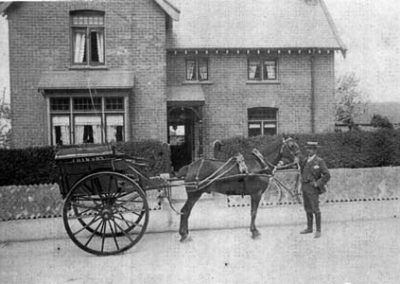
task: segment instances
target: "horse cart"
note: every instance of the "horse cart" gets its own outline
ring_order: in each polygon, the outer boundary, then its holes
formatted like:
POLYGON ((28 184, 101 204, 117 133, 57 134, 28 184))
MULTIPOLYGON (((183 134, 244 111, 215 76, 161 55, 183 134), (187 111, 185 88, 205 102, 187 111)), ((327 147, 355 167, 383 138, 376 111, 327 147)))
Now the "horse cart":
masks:
POLYGON ((148 166, 148 162, 141 158, 131 157, 122 153, 118 153, 106 146, 96 146, 98 147, 68 148, 59 150, 56 155, 56 163, 59 170, 59 185, 61 194, 64 200, 63 213, 63 220, 66 231, 73 242, 84 251, 98 255, 111 255, 120 253, 127 250, 136 244, 142 237, 146 230, 149 220, 149 206, 146 194, 147 189, 165 189, 166 183, 153 181, 144 174, 141 168, 148 166))
MULTIPOLYGON (((80 248, 87 252, 97 255, 111 255, 123 252, 134 246, 142 237, 146 230, 149 220, 149 206, 146 192, 150 190, 160 190, 160 197, 166 197, 172 209, 174 209, 171 202, 171 180, 158 177, 158 179, 147 177, 143 172, 143 167, 149 166, 147 161, 141 158, 133 157, 115 151, 107 146, 95 146, 97 147, 74 148, 67 148, 59 150, 56 155, 56 161, 59 172, 59 185, 61 194, 64 200, 63 211, 63 220, 66 231, 71 240, 80 248)), ((258 179, 265 180, 267 183, 260 183, 260 190, 253 193, 258 195, 263 194, 273 173, 260 172, 255 174, 235 172, 237 163, 236 159, 231 159, 199 182, 195 182, 198 190, 194 193, 188 192, 188 201, 182 209, 180 232, 183 238, 188 234, 187 221, 191 208, 195 204, 191 200, 191 195, 200 196, 203 190, 222 181, 225 185, 226 175, 229 181, 243 180, 251 176, 251 180, 258 179), (222 169, 229 164, 229 171, 222 169), (221 171, 227 173, 222 176, 221 171)), ((184 186, 193 188, 194 183, 186 180, 184 186)), ((252 220, 253 230, 256 230, 253 215, 252 220)), ((241 194, 254 194, 244 192, 240 189, 241 194)), ((196 174, 197 178, 200 172, 200 167, 196 174)))

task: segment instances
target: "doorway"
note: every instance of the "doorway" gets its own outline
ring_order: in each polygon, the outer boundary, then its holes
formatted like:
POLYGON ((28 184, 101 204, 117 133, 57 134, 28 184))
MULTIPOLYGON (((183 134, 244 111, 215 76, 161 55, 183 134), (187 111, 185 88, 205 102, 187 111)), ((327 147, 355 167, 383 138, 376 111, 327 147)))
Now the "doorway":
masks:
POLYGON ((195 134, 196 115, 191 108, 181 107, 175 107, 173 108, 169 108, 168 115, 168 142, 170 146, 171 154, 171 160, 173 171, 178 171, 182 167, 186 165, 190 164, 195 156, 195 139, 197 138, 195 134))

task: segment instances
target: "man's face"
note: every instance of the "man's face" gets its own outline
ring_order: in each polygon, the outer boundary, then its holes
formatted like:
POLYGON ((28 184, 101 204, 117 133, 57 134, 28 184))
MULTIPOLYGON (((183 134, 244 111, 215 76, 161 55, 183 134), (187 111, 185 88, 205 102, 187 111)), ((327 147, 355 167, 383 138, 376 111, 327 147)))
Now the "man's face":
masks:
POLYGON ((309 157, 314 156, 312 155, 316 154, 316 149, 312 147, 307 147, 309 148, 306 148, 307 153, 309 157))

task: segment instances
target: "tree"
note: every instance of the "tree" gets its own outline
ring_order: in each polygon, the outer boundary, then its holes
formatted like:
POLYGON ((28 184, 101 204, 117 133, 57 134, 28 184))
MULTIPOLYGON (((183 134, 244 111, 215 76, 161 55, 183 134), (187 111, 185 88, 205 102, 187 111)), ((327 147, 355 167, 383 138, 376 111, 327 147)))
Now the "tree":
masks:
POLYGON ((354 73, 348 73, 339 77, 336 82, 335 92, 336 110, 336 121, 340 122, 348 126, 350 130, 357 128, 355 122, 355 118, 365 112, 367 101, 364 97, 363 93, 359 89, 359 80, 354 73))
POLYGON ((378 128, 382 128, 393 129, 393 125, 388 118, 389 117, 378 115, 380 114, 374 114, 372 118, 371 117, 371 122, 370 122, 372 126, 378 128))
POLYGON ((10 106, 9 104, 5 102, 5 96, 6 90, 4 87, 3 96, 0 100, 0 148, 9 148, 10 142, 11 128, 10 124, 11 116, 11 111, 10 106))

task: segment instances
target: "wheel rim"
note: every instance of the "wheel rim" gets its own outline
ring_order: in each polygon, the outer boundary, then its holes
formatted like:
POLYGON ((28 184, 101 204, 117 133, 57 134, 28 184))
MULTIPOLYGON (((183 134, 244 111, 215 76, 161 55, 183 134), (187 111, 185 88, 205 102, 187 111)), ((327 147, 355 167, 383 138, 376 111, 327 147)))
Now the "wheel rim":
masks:
POLYGON ((120 253, 130 248, 140 240, 144 233, 147 227, 149 216, 149 209, 145 194, 138 184, 133 180, 126 176, 115 172, 100 172, 86 176, 75 184, 67 196, 65 201, 63 213, 64 225, 69 236, 76 245, 87 252, 99 255, 108 255, 120 253))

